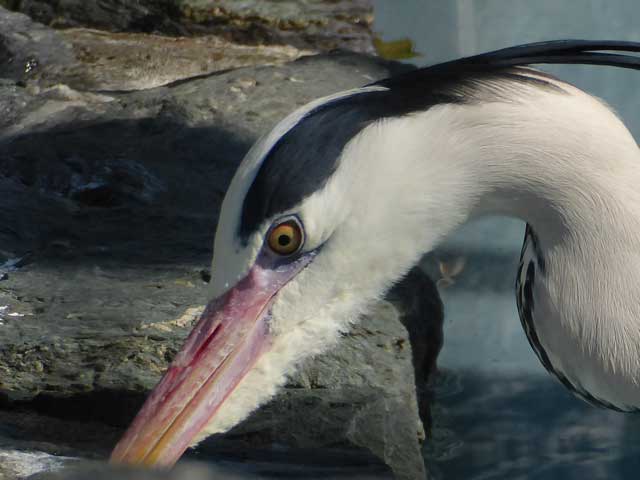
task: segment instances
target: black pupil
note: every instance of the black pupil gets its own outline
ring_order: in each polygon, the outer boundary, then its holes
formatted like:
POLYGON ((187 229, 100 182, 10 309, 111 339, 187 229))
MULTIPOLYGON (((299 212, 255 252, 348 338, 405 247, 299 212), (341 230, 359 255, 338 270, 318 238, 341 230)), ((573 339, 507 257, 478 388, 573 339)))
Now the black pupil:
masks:
POLYGON ((291 242, 291 238, 288 236, 284 234, 283 234, 278 237, 278 244, 283 247, 284 247, 288 246, 291 242))

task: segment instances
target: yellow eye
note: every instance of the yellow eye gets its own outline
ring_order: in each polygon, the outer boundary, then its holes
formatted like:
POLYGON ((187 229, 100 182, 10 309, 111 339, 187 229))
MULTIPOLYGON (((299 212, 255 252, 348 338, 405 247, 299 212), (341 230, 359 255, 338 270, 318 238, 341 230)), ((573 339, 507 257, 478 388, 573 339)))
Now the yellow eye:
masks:
POLYGON ((288 220, 272 228, 269 234, 268 240, 268 244, 271 250, 280 255, 289 255, 296 252, 300 247, 302 243, 302 233, 301 228, 297 222, 293 220, 288 220))

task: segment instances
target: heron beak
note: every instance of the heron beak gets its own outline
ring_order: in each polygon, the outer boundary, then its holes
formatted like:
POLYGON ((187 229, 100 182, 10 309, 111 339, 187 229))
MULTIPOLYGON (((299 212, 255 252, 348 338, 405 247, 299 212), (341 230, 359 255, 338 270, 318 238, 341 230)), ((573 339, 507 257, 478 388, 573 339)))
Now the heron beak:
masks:
POLYGON ((176 462, 204 427, 208 424, 230 394, 272 344, 272 338, 269 327, 270 307, 278 291, 311 261, 313 255, 306 255, 295 261, 279 266, 270 265, 271 261, 259 258, 246 276, 229 291, 208 304, 193 331, 159 383, 153 390, 140 411, 112 453, 111 462, 151 466, 170 467, 176 462))

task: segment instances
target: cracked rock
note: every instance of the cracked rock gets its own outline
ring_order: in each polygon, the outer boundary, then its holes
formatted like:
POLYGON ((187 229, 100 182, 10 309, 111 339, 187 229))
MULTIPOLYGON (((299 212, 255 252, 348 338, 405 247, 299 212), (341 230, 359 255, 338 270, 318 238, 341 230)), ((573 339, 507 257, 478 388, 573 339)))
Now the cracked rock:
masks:
POLYGON ((26 13, 38 22, 58 28, 88 27, 115 32, 161 33, 176 36, 215 35, 233 43, 248 45, 289 45, 297 49, 314 49, 323 53, 339 48, 366 53, 373 53, 371 26, 373 22, 373 6, 371 0, 175 0, 139 0, 135 2, 127 2, 120 0, 68 0, 53 2, 46 0, 0 0, 0 5, 26 13))

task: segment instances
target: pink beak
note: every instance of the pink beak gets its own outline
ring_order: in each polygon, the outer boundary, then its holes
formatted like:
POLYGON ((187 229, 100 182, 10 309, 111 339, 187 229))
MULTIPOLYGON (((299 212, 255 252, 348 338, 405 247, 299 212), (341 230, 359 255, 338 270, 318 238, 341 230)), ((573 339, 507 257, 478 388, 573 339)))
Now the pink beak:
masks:
POLYGON ((277 292, 313 259, 309 253, 295 261, 276 266, 274 260, 261 255, 246 276, 225 294, 209 303, 184 345, 112 453, 110 462, 169 467, 175 463, 189 446, 197 434, 209 423, 226 399, 263 354, 270 349, 272 339, 269 326, 270 306, 277 292))

